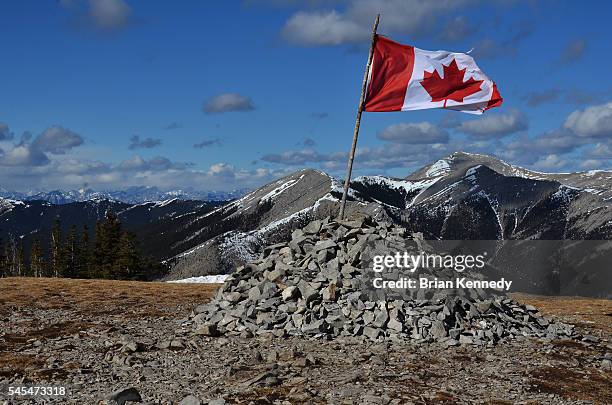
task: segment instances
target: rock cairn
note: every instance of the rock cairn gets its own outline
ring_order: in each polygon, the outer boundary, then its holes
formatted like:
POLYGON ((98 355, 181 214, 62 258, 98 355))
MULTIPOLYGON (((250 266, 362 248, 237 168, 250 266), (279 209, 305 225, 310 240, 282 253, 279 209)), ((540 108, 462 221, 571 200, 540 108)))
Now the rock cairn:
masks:
POLYGON ((293 336, 328 339, 343 336, 360 336, 375 341, 386 339, 409 339, 421 342, 437 342, 450 346, 465 344, 481 345, 494 343, 519 336, 531 336, 544 338, 571 337, 574 333, 573 326, 555 322, 545 318, 532 306, 520 304, 504 296, 473 298, 450 295, 427 299, 412 298, 379 300, 369 298, 361 283, 368 269, 364 268, 362 253, 369 242, 379 240, 394 240, 403 241, 414 238, 403 228, 390 224, 380 224, 367 217, 348 221, 316 220, 301 229, 295 230, 290 241, 266 247, 259 259, 240 267, 229 277, 211 302, 197 307, 193 315, 197 334, 212 336, 223 334, 247 337, 268 333, 278 337, 293 336))

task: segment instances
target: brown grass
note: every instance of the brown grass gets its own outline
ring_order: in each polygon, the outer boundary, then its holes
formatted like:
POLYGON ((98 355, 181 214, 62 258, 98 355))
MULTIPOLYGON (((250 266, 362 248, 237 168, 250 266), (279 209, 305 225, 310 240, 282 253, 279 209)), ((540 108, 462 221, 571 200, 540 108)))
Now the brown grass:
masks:
POLYGON ((11 377, 15 375, 23 375, 26 369, 39 368, 44 364, 45 360, 39 356, 31 354, 17 353, 0 351, 0 377, 11 377))
POLYGON ((600 372, 594 370, 588 374, 565 368, 547 366, 538 369, 531 373, 531 379, 532 383, 531 390, 537 392, 551 393, 574 399, 590 401, 599 404, 612 404, 612 373, 608 372, 600 372))
POLYGON ((538 296, 523 294, 512 294, 512 298, 520 302, 533 305, 545 315, 557 317, 578 327, 600 330, 604 336, 612 337, 612 300, 580 297, 556 297, 538 296))
POLYGON ((206 284, 183 284, 152 282, 141 282, 106 280, 84 280, 41 278, 0 278, 0 317, 9 315, 14 309, 23 308, 54 309, 72 310, 87 315, 158 316, 184 317, 195 306, 209 300, 219 286, 206 284))
MULTIPOLYGON (((121 318, 140 317, 163 317, 180 319, 185 316, 196 306, 209 300, 215 293, 219 285, 193 284, 174 284, 154 282, 130 282, 126 281, 14 278, 0 279, 0 327, 8 327, 0 340, 0 377, 6 377, 15 373, 37 379, 62 380, 64 373, 77 365, 64 365, 63 371, 44 368, 45 358, 16 351, 20 346, 28 345, 33 339, 44 340, 75 334, 79 331, 110 327, 121 318), (61 314, 56 323, 41 325, 27 317, 11 326, 7 320, 15 311, 26 311, 32 309, 59 310, 61 314), (94 320, 101 315, 109 315, 107 322, 94 324, 94 320), (80 315, 71 320, 71 314, 80 315)), ((612 300, 569 297, 548 297, 514 294, 513 298, 536 307, 543 313, 575 324, 610 341, 612 334, 612 300)), ((582 371, 571 371, 564 368, 542 367, 533 371, 531 376, 532 390, 560 395, 567 397, 594 401, 598 403, 612 403, 612 373, 590 368, 590 375, 582 371)), ((579 357, 578 352, 586 349, 581 342, 568 340, 553 342, 558 351, 553 358, 563 359, 579 357)), ((263 394, 277 395, 289 399, 291 395, 284 386, 273 389, 255 389, 248 399, 255 401, 263 394)), ((457 352, 454 359, 458 361, 483 361, 480 357, 466 356, 461 352, 457 352)), ((439 393, 438 403, 452 402, 454 398, 447 398, 445 393, 439 393)), ((421 377, 425 382, 432 377, 425 372, 421 377)), ((604 348, 592 348, 592 357, 604 348)), ((490 404, 504 404, 491 398, 490 404)))
MULTIPOLYGON (((102 330, 114 325, 117 320, 134 317, 156 317, 179 318, 186 316, 194 307, 209 300, 219 286, 212 285, 194 284, 152 283, 103 280, 81 280, 42 278, 0 278, 0 333, 0 356, 0 377, 9 377, 15 375, 22 375, 34 380, 63 380, 71 369, 80 367, 76 364, 68 364, 61 368, 44 368, 47 356, 22 353, 19 348, 28 346, 35 340, 42 341, 75 334, 83 331, 102 330), (39 320, 28 316, 10 325, 8 319, 14 312, 37 310, 59 310, 61 314, 55 323, 47 324, 40 324, 39 320), (94 322, 102 315, 110 315, 104 323, 94 322)), ((72 349, 67 346, 63 349, 72 349)))

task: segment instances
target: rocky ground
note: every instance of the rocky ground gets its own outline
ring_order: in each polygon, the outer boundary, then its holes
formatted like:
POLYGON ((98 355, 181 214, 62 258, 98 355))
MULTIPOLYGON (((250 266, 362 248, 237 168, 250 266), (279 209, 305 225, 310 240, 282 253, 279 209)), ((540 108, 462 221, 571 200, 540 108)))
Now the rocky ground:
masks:
POLYGON ((94 404, 115 392, 115 399, 140 397, 144 403, 167 404, 230 404, 239 403, 272 404, 349 403, 360 404, 438 404, 471 403, 504 404, 520 403, 539 404, 612 403, 612 300, 515 296, 518 301, 536 306, 545 314, 561 321, 573 323, 584 340, 544 340, 536 338, 519 338, 492 346, 421 344, 411 341, 398 343, 372 342, 363 338, 341 337, 331 341, 259 336, 248 338, 233 336, 212 338, 194 335, 188 320, 194 309, 214 295, 216 286, 102 281, 9 278, 0 280, 0 388, 0 404, 37 403, 33 400, 8 398, 6 385, 68 385, 70 394, 54 403, 94 404))

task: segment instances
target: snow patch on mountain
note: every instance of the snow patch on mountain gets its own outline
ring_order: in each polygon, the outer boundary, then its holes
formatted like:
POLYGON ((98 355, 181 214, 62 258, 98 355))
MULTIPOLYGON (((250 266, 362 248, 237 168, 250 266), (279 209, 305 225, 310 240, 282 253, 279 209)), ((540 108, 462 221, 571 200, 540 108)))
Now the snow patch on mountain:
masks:
POLYGON ((416 181, 395 179, 382 176, 359 176, 354 181, 369 185, 376 184, 384 186, 393 189, 403 189, 408 193, 416 190, 425 189, 436 183, 440 178, 425 179, 416 181))
POLYGON ((444 159, 440 159, 430 166, 426 173, 426 177, 436 177, 445 175, 450 173, 451 169, 450 165, 448 161, 444 159))
MULTIPOLYGON (((344 183, 339 180, 335 178, 330 176, 331 184, 331 188, 330 192, 334 192, 336 193, 343 194, 344 188, 344 183)), ((347 196, 352 198, 356 200, 358 200, 358 198, 355 193, 355 192, 350 186, 348 191, 347 196)))
POLYGON ((219 244, 219 249, 223 258, 230 260, 236 258, 240 258, 246 261, 251 261, 256 259, 258 255, 258 248, 262 243, 262 241, 255 232, 229 231, 222 235, 221 241, 219 244))
POLYGON ((474 181, 476 177, 475 178, 478 169, 482 167, 482 165, 476 165, 476 166, 469 168, 466 172, 464 177, 468 180, 470 181, 474 181))
POLYGON ((304 178, 305 174, 303 174, 297 179, 291 179, 281 184, 277 187, 262 197, 261 197, 260 201, 264 201, 269 199, 273 199, 274 200, 279 195, 293 186, 299 181, 304 178))
POLYGON ((324 201, 339 201, 335 198, 329 193, 322 197, 317 200, 311 207, 307 207, 288 216, 272 222, 269 224, 254 232, 260 235, 264 235, 270 232, 283 225, 306 216, 307 214, 316 212, 320 205, 324 201))

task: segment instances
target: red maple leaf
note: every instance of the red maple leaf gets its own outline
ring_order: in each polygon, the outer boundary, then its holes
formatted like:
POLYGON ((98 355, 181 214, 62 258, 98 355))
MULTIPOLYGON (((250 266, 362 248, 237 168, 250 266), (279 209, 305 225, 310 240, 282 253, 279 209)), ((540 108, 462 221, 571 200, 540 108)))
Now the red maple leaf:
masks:
POLYGON ((464 98, 479 91, 483 80, 475 80, 471 77, 466 82, 464 79, 466 68, 460 70, 454 58, 448 66, 443 65, 444 78, 441 78, 437 70, 430 72, 425 71, 423 80, 421 82, 422 85, 432 98, 431 102, 436 102, 444 100, 444 107, 446 107, 446 103, 449 99, 458 102, 463 102, 464 98))

